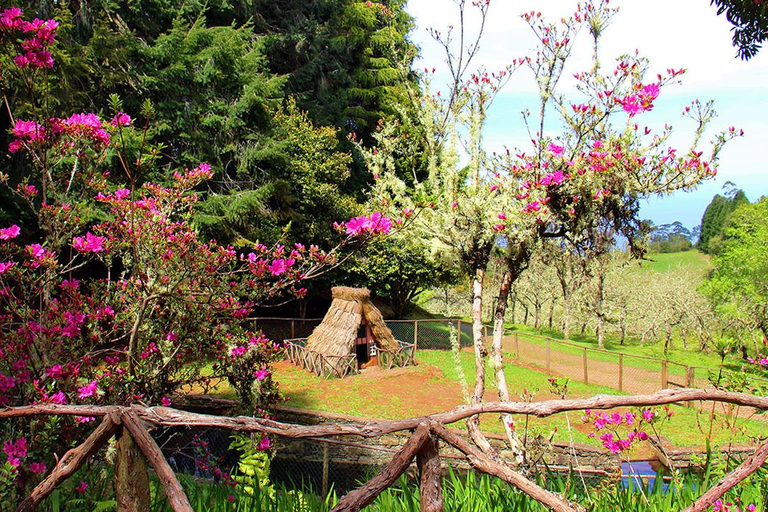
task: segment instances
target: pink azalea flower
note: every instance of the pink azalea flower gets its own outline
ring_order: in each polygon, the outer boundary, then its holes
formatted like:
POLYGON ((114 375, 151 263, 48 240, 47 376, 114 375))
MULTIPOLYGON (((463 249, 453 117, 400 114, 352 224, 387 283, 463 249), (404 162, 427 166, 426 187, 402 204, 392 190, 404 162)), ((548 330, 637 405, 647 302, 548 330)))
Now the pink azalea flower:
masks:
POLYGON ((44 463, 40 462, 35 462, 30 464, 29 468, 32 473, 41 474, 45 473, 47 469, 46 465, 44 463))
POLYGON ((254 372, 254 377, 255 375, 256 379, 260 381, 265 379, 266 377, 270 375, 270 374, 269 370, 263 368, 254 372))
POLYGON ((57 404, 61 405, 66 404, 66 395, 60 390, 55 393, 49 397, 48 401, 53 404, 57 404))
POLYGON ((74 237, 72 244, 73 248, 81 252, 91 252, 96 253, 104 251, 102 244, 106 241, 105 237, 94 235, 92 233, 88 232, 85 237, 74 237))
POLYGON ((19 226, 15 224, 7 228, 0 229, 0 240, 9 240, 15 238, 20 234, 20 230, 19 226))
POLYGON ((88 487, 88 485, 85 481, 81 481, 75 488, 75 490, 79 493, 84 494, 88 487))
POLYGON ((259 450, 267 450, 270 448, 271 444, 269 437, 265 436, 260 441, 258 447, 259 450))
POLYGON ((0 274, 4 274, 4 273, 12 268, 16 265, 15 262, 0 262, 0 274))
POLYGON ((164 407, 170 407, 172 403, 172 400, 169 398, 164 396, 164 397, 161 398, 161 405, 164 407))
POLYGON ((95 417, 89 416, 76 416, 76 421, 80 423, 88 423, 94 421, 95 421, 95 417))
POLYGON ((90 397, 96 394, 98 389, 98 383, 95 379, 85 386, 78 388, 79 394, 79 398, 82 399, 90 397))
POLYGON ((550 143, 547 148, 554 156, 562 156, 562 155, 564 151, 564 146, 562 146, 552 143, 550 143))
POLYGON ((128 126, 132 123, 132 119, 129 115, 123 112, 119 112, 114 117, 111 124, 115 126, 128 126))

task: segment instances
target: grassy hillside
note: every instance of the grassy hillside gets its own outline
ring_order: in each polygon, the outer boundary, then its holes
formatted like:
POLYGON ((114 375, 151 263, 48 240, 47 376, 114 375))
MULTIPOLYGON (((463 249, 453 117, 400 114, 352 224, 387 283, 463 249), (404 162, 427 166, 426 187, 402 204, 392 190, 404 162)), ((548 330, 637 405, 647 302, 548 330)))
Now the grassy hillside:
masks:
POLYGON ((664 272, 679 268, 683 268, 703 274, 711 269, 711 264, 709 256, 696 250, 674 253, 667 253, 651 254, 647 255, 648 261, 642 262, 642 267, 653 271, 664 272))

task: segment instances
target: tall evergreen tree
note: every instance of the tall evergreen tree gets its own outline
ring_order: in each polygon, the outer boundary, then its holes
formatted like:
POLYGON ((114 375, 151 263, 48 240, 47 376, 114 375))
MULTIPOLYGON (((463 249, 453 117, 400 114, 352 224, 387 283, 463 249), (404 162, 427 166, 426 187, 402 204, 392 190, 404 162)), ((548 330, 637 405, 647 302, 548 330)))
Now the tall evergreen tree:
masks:
POLYGON ((712 239, 722 234, 723 227, 729 215, 740 205, 750 203, 743 190, 739 189, 723 196, 719 194, 713 197, 702 218, 700 230, 700 237, 697 245, 698 249, 705 253, 710 253, 710 243, 712 239))

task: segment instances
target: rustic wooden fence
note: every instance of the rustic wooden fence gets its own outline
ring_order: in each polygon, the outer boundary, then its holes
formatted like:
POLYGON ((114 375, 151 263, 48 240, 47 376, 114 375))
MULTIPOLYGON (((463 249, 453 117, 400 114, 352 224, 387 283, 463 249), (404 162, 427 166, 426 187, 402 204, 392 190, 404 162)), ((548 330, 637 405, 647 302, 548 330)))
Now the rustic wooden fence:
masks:
MULTIPOLYGON (((200 414, 162 407, 126 406, 87 406, 46 404, 0 409, 0 418, 58 415, 93 416, 103 418, 100 424, 83 443, 64 454, 53 469, 16 508, 17 512, 32 511, 61 483, 83 466, 113 435, 118 439, 114 487, 119 512, 148 510, 149 491, 147 461, 154 469, 171 506, 176 512, 189 512, 193 510, 177 478, 157 444, 148 432, 148 425, 187 427, 214 427, 294 438, 321 438, 329 436, 348 435, 370 438, 401 431, 411 431, 412 435, 381 473, 341 498, 333 512, 356 511, 369 504, 385 489, 392 485, 415 459, 418 468, 422 511, 437 512, 443 510, 439 440, 459 450, 476 470, 503 479, 545 506, 557 511, 581 510, 579 506, 541 487, 490 453, 485 453, 445 426, 479 414, 498 413, 544 417, 567 411, 637 406, 644 407, 690 401, 715 401, 768 410, 768 397, 714 390, 674 389, 647 395, 624 396, 602 395, 584 399, 554 400, 542 402, 492 402, 461 406, 449 411, 428 416, 382 422, 303 426, 250 417, 229 417, 200 414)), ((702 495, 685 511, 696 512, 705 510, 730 489, 759 469, 768 460, 768 439, 763 439, 749 458, 702 495)))
MULTIPOLYGON (((340 356, 326 355, 306 348, 306 338, 284 340, 286 355, 289 361, 327 379, 333 377, 342 378, 357 372, 357 358, 355 354, 349 354, 340 356)), ((379 365, 386 369, 414 364, 414 344, 396 340, 399 347, 395 350, 378 349, 379 365)))

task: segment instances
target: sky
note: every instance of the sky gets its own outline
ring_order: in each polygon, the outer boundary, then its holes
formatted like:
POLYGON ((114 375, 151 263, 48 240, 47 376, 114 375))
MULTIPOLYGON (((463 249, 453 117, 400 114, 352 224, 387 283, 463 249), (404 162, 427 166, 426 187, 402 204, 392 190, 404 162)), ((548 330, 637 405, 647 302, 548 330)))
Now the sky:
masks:
MULTIPOLYGON (((718 114, 703 138, 706 143, 719 131, 732 126, 744 130, 745 136, 729 142, 720 154, 717 176, 690 192, 678 192, 666 198, 652 198, 643 205, 641 215, 659 225, 679 221, 689 228, 699 225, 706 206, 728 180, 745 190, 751 201, 768 194, 768 163, 763 152, 768 150, 768 47, 746 62, 738 59, 731 41, 731 24, 706 0, 611 0, 610 6, 620 8, 602 41, 601 60, 607 68, 619 55, 638 52, 650 60, 650 77, 669 68, 687 68, 681 84, 664 87, 651 112, 642 113, 642 124, 661 129, 667 122, 676 128, 671 144, 682 149, 689 147, 694 122, 680 114, 697 97, 703 102, 712 99, 718 114)), ((541 11, 544 16, 553 21, 574 12, 577 0, 491 0, 483 38, 473 68, 484 67, 489 71, 501 69, 514 58, 531 54, 536 42, 533 33, 519 15, 530 10, 541 11)), ((537 110, 537 92, 531 72, 520 68, 499 95, 490 109, 484 140, 485 149, 490 152, 519 148, 528 149, 531 145, 521 117, 522 109, 537 110)), ((428 27, 444 31, 451 25, 459 26, 457 0, 408 0, 407 10, 415 19, 416 27, 411 36, 422 52, 416 68, 437 68, 432 88, 439 89, 447 80, 444 50, 429 37, 428 27)), ((577 36, 571 62, 564 73, 562 93, 572 90, 572 73, 588 69, 591 53, 589 34, 585 29, 577 36)), ((470 15, 467 23, 470 33, 476 34, 479 17, 470 15)))

